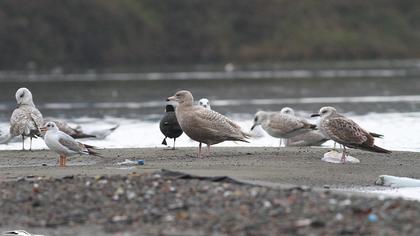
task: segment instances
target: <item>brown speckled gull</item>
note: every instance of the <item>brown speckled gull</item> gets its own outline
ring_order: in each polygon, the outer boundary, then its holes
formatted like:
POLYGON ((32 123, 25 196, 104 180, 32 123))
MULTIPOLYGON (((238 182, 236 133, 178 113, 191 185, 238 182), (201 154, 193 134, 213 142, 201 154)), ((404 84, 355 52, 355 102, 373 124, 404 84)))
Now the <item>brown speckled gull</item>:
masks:
POLYGON ((20 136, 22 137, 22 150, 24 150, 24 141, 25 137, 30 137, 30 151, 32 144, 32 138, 38 138, 41 134, 39 129, 43 124, 43 117, 40 111, 36 107, 33 102, 32 93, 26 88, 19 88, 16 93, 17 108, 13 112, 10 121, 10 133, 11 137, 20 136))
POLYGON ((226 117, 217 112, 198 105, 193 105, 193 97, 190 91, 182 90, 184 91, 179 91, 173 96, 168 98, 169 101, 175 101, 179 103, 176 109, 176 117, 184 133, 192 139, 199 142, 199 149, 198 156, 201 157, 201 147, 202 143, 206 143, 209 151, 211 145, 227 141, 236 141, 249 142, 245 140, 251 136, 242 130, 241 127, 226 117))
POLYGON ((338 113, 334 107, 322 107, 318 114, 314 114, 311 116, 320 116, 319 129, 325 136, 338 143, 342 144, 344 148, 342 158, 341 160, 344 164, 346 160, 346 151, 345 146, 374 152, 383 153, 391 153, 391 151, 382 148, 374 145, 374 136, 370 133, 362 128, 356 123, 352 120, 338 113))

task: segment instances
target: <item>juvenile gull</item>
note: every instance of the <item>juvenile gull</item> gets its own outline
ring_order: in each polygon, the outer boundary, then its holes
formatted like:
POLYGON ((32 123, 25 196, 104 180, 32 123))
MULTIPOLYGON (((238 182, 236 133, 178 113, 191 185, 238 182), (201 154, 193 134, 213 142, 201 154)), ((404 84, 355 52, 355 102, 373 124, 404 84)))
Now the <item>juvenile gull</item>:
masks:
POLYGON ((54 122, 48 122, 45 126, 41 128, 41 132, 45 132, 44 140, 48 148, 60 155, 59 164, 60 167, 65 167, 67 160, 66 161, 67 156, 78 154, 82 155, 83 154, 89 155, 100 156, 98 153, 93 150, 95 147, 78 142, 73 138, 67 134, 59 130, 57 126, 54 122))
POLYGON ((183 131, 192 139, 199 142, 198 156, 201 157, 201 149, 202 143, 208 144, 207 145, 209 153, 211 145, 227 141, 237 141, 248 142, 246 139, 250 137, 250 135, 242 131, 241 127, 226 117, 217 112, 210 110, 198 105, 193 105, 193 97, 190 91, 182 90, 184 91, 179 91, 173 96, 168 98, 168 101, 175 101, 179 103, 175 111, 177 119, 183 131))
POLYGON ((201 98, 199 101, 199 105, 204 107, 205 108, 212 110, 211 109, 210 101, 206 98, 201 98))
POLYGON ((81 128, 80 131, 81 131, 87 135, 91 135, 95 137, 97 139, 104 139, 117 129, 119 126, 119 124, 115 124, 110 128, 103 128, 99 129, 91 130, 88 132, 83 132, 81 128))
POLYGON ((83 129, 78 125, 74 128, 69 125, 66 121, 57 119, 49 118, 45 118, 44 121, 44 125, 48 122, 52 121, 56 124, 60 131, 61 131, 67 134, 76 139, 89 138, 104 139, 119 127, 118 123, 110 128, 103 128, 95 130, 91 130, 88 132, 83 131, 83 129))
POLYGON ((167 145, 166 138, 170 138, 174 139, 173 148, 172 147, 173 151, 175 148, 175 144, 176 138, 177 138, 182 135, 183 132, 176 118, 174 105, 170 104, 167 104, 165 110, 165 114, 161 120, 160 123, 160 128, 161 132, 165 135, 165 137, 162 142, 163 145, 167 145))
POLYGON ((356 123, 352 120, 342 115, 338 114, 334 107, 322 107, 318 114, 313 114, 312 117, 317 116, 321 117, 319 124, 319 129, 325 136, 338 143, 343 145, 343 152, 341 161, 344 163, 346 162, 346 146, 351 148, 355 148, 374 152, 383 153, 391 153, 391 151, 382 148, 374 145, 374 136, 367 131, 362 128, 356 123))
MULTIPOLYGON (((311 130, 295 136, 285 140, 285 146, 319 146, 329 140, 329 139, 324 136, 319 130, 311 130)), ((295 113, 293 109, 289 107, 285 107, 279 112, 281 113, 290 115, 295 116, 295 113)))
POLYGON ((260 111, 255 114, 254 123, 250 130, 252 130, 259 125, 270 135, 277 138, 283 139, 287 139, 306 132, 316 129, 316 125, 311 124, 305 120, 294 116, 293 115, 285 114, 277 112, 272 112, 260 111))
POLYGON ((17 108, 13 112, 10 121, 10 133, 11 137, 20 136, 22 137, 22 150, 24 150, 24 141, 25 137, 30 137, 30 151, 32 144, 32 138, 38 138, 41 134, 39 129, 43 124, 43 116, 33 103, 32 95, 30 91, 26 88, 21 88, 17 90, 15 95, 17 103, 17 108))
POLYGON ((45 118, 44 121, 44 125, 45 125, 49 122, 54 122, 59 129, 61 131, 67 134, 76 139, 87 138, 94 138, 97 136, 93 135, 84 133, 79 127, 74 128, 69 125, 66 121, 62 120, 47 118, 45 118))

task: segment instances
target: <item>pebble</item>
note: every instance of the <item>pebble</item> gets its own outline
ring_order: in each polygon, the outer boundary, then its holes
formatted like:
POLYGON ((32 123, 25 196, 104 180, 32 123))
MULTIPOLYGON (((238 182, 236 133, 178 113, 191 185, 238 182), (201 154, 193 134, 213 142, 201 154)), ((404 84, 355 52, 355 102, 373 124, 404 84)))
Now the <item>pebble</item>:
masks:
POLYGON ((172 235, 182 235, 192 230, 191 235, 340 235, 348 233, 355 235, 393 235, 396 231, 403 235, 420 235, 420 228, 416 219, 420 210, 420 204, 399 199, 391 199, 379 200, 375 198, 352 197, 331 193, 327 195, 323 192, 263 187, 252 185, 214 182, 195 179, 175 179, 158 172, 149 174, 132 174, 125 176, 100 176, 95 178, 76 175, 72 178, 50 179, 50 178, 33 181, 12 181, 0 182, 0 225, 19 225, 26 229, 34 227, 59 231, 64 228, 75 232, 66 235, 87 235, 76 231, 85 228, 94 227, 98 235, 115 235, 119 233, 132 232, 127 235, 145 235, 145 228, 151 232, 165 232, 169 229, 172 235))

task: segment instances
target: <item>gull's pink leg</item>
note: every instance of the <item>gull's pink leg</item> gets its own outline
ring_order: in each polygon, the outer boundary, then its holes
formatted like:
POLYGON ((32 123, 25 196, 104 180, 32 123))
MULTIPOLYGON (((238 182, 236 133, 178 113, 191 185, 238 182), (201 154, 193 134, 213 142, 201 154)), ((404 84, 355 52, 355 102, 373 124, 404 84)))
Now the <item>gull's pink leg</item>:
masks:
POLYGON ((343 152, 342 156, 341 161, 343 164, 346 163, 346 150, 344 144, 343 146, 344 150, 343 148, 343 152))
POLYGON ((60 155, 59 163, 59 167, 65 167, 65 156, 64 155, 60 155))

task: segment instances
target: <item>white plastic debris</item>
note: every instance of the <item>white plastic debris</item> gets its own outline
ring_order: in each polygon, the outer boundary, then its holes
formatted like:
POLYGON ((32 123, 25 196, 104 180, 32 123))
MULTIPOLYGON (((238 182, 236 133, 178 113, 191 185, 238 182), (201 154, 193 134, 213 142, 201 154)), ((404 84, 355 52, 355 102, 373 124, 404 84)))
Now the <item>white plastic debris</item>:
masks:
POLYGON ((128 159, 125 159, 125 161, 121 162, 116 163, 119 165, 136 165, 137 163, 137 161, 133 161, 128 159))
POLYGON ((388 175, 380 175, 376 181, 375 182, 376 186, 377 185, 392 187, 420 187, 420 180, 406 177, 400 177, 388 175))
POLYGON ((45 236, 43 235, 39 235, 31 234, 26 231, 22 230, 15 230, 13 231, 9 231, 3 232, 3 234, 1 235, 8 236, 13 236, 11 235, 16 236, 45 236))
MULTIPOLYGON (((335 150, 332 150, 324 154, 323 158, 321 160, 326 162, 333 163, 339 163, 341 164, 342 153, 335 150)), ((350 164, 360 163, 360 160, 352 156, 348 155, 346 157, 346 162, 344 163, 352 163, 350 164)))

